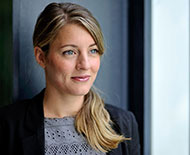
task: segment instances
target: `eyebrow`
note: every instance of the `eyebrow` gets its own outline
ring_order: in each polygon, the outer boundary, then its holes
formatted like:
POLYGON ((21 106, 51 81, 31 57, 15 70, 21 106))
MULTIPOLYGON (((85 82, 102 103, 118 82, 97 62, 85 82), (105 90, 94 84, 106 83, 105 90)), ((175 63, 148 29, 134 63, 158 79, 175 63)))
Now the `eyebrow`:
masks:
POLYGON ((96 45, 98 44, 94 43, 89 46, 89 47, 98 46, 96 45))
MULTIPOLYGON (((59 48, 62 48, 70 46, 76 48, 78 48, 78 46, 73 44, 65 44, 67 45, 63 45, 59 48)), ((90 45, 89 46, 89 47, 98 46, 96 45, 98 44, 94 43, 90 45)))

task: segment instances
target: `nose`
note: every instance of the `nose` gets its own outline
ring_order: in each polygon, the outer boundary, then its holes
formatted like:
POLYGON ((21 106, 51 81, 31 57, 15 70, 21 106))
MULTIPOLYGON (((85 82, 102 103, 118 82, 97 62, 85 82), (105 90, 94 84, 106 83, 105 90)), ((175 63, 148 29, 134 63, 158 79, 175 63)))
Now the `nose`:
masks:
POLYGON ((76 69, 79 70, 88 70, 90 67, 90 62, 89 57, 87 53, 81 53, 78 57, 77 64, 76 65, 76 69))

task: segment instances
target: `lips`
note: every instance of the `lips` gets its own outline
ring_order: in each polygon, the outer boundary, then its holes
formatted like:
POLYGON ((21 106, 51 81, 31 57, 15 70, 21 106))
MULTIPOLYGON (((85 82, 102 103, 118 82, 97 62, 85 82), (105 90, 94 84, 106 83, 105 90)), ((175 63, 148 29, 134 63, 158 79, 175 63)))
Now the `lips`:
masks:
POLYGON ((71 77, 73 80, 81 82, 85 82, 89 80, 90 76, 88 75, 84 75, 86 76, 77 76, 71 77))

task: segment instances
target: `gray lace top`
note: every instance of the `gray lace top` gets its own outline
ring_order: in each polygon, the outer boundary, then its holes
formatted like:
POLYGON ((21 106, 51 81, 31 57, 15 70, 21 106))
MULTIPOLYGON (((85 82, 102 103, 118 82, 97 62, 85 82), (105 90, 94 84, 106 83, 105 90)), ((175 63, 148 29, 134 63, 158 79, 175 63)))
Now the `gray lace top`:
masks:
POLYGON ((65 117, 63 118, 46 118, 44 119, 45 133, 45 155, 105 155, 105 153, 99 152, 98 152, 91 147, 87 142, 85 138, 76 131, 74 125, 74 117, 65 117))

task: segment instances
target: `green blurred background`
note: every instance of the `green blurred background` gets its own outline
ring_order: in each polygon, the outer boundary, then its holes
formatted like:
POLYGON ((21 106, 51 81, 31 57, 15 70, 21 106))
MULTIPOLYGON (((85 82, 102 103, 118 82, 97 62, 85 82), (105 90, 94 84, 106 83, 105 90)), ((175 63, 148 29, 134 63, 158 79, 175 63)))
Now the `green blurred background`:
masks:
POLYGON ((0 3, 0 106, 6 105, 11 103, 12 101, 12 96, 13 82, 12 77, 13 79, 13 65, 12 67, 13 61, 13 53, 12 46, 13 48, 12 37, 12 0, 1 0, 0 3))

